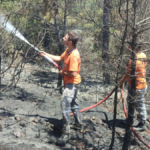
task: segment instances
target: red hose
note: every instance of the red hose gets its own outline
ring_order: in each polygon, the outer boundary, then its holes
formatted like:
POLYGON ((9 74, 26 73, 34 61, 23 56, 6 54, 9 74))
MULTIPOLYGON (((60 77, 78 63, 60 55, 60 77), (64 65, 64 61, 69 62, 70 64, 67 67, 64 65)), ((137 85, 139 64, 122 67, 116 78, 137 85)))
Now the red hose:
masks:
MULTIPOLYGON (((112 95, 115 90, 115 87, 112 92, 102 100, 99 102, 93 105, 88 107, 81 110, 79 111, 82 112, 83 112, 93 108, 101 104, 102 103, 112 95)), ((72 116, 73 114, 74 113, 69 114, 72 116)))
MULTIPOLYGON (((102 100, 96 104, 93 105, 84 109, 80 110, 80 112, 86 111, 95 107, 99 105, 109 98, 113 93, 115 91, 115 87, 112 92, 102 100)), ((53 61, 54 62, 52 62, 54 66, 60 70, 61 68, 57 63, 53 61)), ((72 116, 73 114, 74 113, 69 114, 72 116)))
MULTIPOLYGON (((143 138, 139 136, 133 127, 132 126, 132 130, 135 136, 146 146, 150 149, 150 145, 149 145, 142 139, 143 138)), ((121 88, 122 101, 124 110, 126 117, 127 118, 128 118, 128 114, 126 109, 124 97, 124 93, 122 89, 121 88)))
MULTIPOLYGON (((99 105, 109 98, 113 93, 115 91, 115 87, 112 92, 102 100, 96 104, 93 105, 89 107, 85 108, 79 111, 82 112, 83 112, 93 108, 99 105)), ((132 126, 132 130, 136 137, 146 146, 150 149, 150 145, 149 145, 142 139, 143 138, 139 136, 133 127, 132 126)), ((122 101, 124 110, 126 117, 127 118, 128 118, 128 114, 126 108, 124 97, 124 92, 121 88, 122 101)), ((52 63, 60 70, 61 68, 58 64, 53 61, 52 63)), ((73 114, 74 113, 69 114, 72 116, 73 114)))
POLYGON ((53 61, 54 62, 52 62, 54 66, 60 70, 61 70, 61 68, 57 63, 53 61))

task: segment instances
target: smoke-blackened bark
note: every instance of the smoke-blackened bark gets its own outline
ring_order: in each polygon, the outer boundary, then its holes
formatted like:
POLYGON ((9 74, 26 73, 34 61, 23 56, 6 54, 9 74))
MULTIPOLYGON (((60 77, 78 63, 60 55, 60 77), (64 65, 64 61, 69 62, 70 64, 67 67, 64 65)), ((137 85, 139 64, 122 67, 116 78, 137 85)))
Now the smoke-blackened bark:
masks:
POLYGON ((132 41, 131 46, 132 44, 131 62, 131 77, 130 75, 131 83, 131 90, 129 94, 128 105, 128 115, 126 127, 126 132, 124 140, 124 144, 123 145, 122 150, 128 150, 129 146, 130 146, 131 138, 132 129, 133 123, 133 119, 135 104, 134 106, 135 100, 134 102, 136 90, 136 77, 135 73, 136 69, 136 47, 135 47, 137 40, 137 35, 138 37, 136 26, 136 11, 137 7, 136 9, 137 1, 135 0, 133 2, 134 17, 133 22, 133 27, 135 28, 132 28, 133 32, 132 37, 132 41))
MULTIPOLYGON (((127 0, 126 11, 127 9, 126 20, 125 28, 122 40, 122 43, 120 51, 120 58, 117 69, 116 80, 116 84, 118 84, 119 73, 122 63, 122 57, 124 53, 125 42, 126 36, 127 38, 128 24, 128 0, 127 0)), ((116 121, 117 107, 117 99, 118 87, 116 87, 114 101, 114 114, 113 121, 112 136, 112 140, 110 145, 109 150, 112 150, 113 148, 114 143, 115 139, 115 131, 116 121)))
POLYGON ((131 90, 128 96, 129 96, 128 99, 128 115, 126 127, 126 132, 124 140, 124 142, 122 150, 128 150, 129 146, 130 146, 131 138, 132 128, 133 124, 133 120, 135 105, 134 106, 135 101, 133 100, 135 100, 136 86, 136 77, 135 73, 136 69, 136 62, 135 47, 137 35, 135 34, 133 37, 132 44, 132 48, 131 61, 132 59, 131 64, 131 78, 130 76, 131 82, 131 90))
POLYGON ((46 49, 50 49, 50 37, 48 31, 45 35, 44 40, 44 48, 46 49))
MULTIPOLYGON (((55 15, 55 25, 56 29, 57 39, 59 50, 59 55, 61 55, 62 54, 64 50, 64 46, 61 44, 60 33, 58 32, 60 32, 57 21, 57 12, 55 15)), ((66 0, 64 1, 65 3, 64 17, 63 32, 62 37, 64 37, 66 30, 66 24, 67 10, 67 1, 66 0)), ((57 87, 61 88, 60 89, 60 93, 62 94, 62 81, 63 79, 61 75, 59 73, 57 87)), ((59 63, 59 64, 63 69, 63 63, 59 63)))
POLYGON ((0 92, 1 90, 1 53, 0 55, 0 92))
MULTIPOLYGON (((63 51, 63 46, 62 48, 61 41, 59 31, 58 25, 57 22, 57 14, 55 14, 55 25, 56 29, 57 39, 59 51, 59 55, 61 55, 63 51)), ((62 83, 62 77, 59 73, 58 80, 57 87, 60 87, 60 93, 62 93, 62 87, 61 89, 62 83)), ((60 64, 58 65, 62 67, 62 63, 58 63, 60 64)))
MULTIPOLYGON (((109 57, 108 53, 109 49, 109 7, 107 7, 111 5, 107 5, 111 2, 108 0, 104 0, 104 4, 103 19, 103 37, 102 52, 102 58, 104 61, 104 62, 108 63, 109 61, 109 57)), ((107 71, 109 69, 104 65, 103 81, 105 83, 109 84, 110 82, 110 76, 107 71)))

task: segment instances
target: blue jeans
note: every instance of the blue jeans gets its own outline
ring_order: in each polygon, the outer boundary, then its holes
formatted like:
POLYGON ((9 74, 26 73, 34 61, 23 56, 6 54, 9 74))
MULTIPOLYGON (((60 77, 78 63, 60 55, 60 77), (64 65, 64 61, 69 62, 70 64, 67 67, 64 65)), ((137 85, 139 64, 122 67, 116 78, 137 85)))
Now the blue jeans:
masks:
MULTIPOLYGON (((135 102, 134 100, 135 104, 134 102, 135 106, 135 109, 138 113, 138 118, 139 122, 145 123, 146 121, 147 114, 146 110, 145 101, 145 96, 147 92, 147 85, 145 88, 138 90, 136 90, 135 99, 134 97, 135 102)), ((129 95, 131 91, 130 86, 128 86, 128 96, 127 100, 129 103, 129 95)))

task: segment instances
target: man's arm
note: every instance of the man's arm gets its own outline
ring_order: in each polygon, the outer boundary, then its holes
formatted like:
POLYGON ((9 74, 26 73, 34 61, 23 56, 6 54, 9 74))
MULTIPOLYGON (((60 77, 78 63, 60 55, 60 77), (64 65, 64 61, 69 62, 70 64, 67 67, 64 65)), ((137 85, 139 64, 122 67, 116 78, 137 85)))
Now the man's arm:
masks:
POLYGON ((63 75, 70 77, 76 77, 77 75, 77 71, 71 71, 65 72, 67 71, 60 70, 59 73, 61 76, 65 76, 63 75))
POLYGON ((60 56, 58 56, 50 54, 47 53, 42 51, 42 52, 39 53, 40 56, 44 57, 44 55, 45 55, 51 58, 55 61, 58 62, 62 62, 63 60, 64 59, 60 56))
POLYGON ((130 76, 131 75, 127 72, 120 81, 119 83, 119 87, 120 86, 125 82, 129 80, 130 76))
POLYGON ((131 75, 131 60, 128 62, 127 69, 126 73, 119 82, 119 86, 120 86, 125 82, 129 80, 131 75))

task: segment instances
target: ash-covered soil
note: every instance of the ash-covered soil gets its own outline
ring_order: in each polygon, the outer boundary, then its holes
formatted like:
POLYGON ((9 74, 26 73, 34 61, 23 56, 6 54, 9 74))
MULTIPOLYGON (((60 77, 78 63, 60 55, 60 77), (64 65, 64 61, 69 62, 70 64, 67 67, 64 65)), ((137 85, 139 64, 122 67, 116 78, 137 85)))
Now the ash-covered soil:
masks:
MULTIPOLYGON (((1 94, 0 101, 0 131, 1 129, 0 135, 1 139, 0 150, 69 150, 108 150, 111 143, 112 135, 113 113, 113 100, 114 94, 105 102, 97 107, 82 113, 83 120, 84 126, 84 130, 77 132, 71 129, 71 138, 64 148, 55 145, 57 138, 61 136, 62 118, 60 105, 61 97, 57 88, 57 83, 58 71, 53 68, 49 68, 43 69, 39 68, 34 65, 26 65, 23 72, 21 74, 20 79, 16 86, 14 84, 4 92, 1 94)), ((81 109, 85 108, 94 104, 101 100, 106 96, 113 90, 114 86, 113 84, 108 86, 103 85, 101 77, 95 78, 90 75, 84 77, 80 86, 79 98, 80 104, 81 109)), ((118 105, 116 125, 116 131, 114 145, 113 150, 119 150, 122 148, 125 132, 126 121, 121 102, 118 105)), ((130 149, 143 150, 148 149, 132 134, 131 145, 130 149)), ((147 120, 147 131, 138 133, 149 145, 150 141, 150 117, 147 120)), ((11 74, 7 73, 2 79, 2 88, 6 87, 6 86, 10 81, 11 74)), ((134 124, 138 123, 135 118, 134 124)), ((70 118, 73 124, 73 117, 70 118)))

